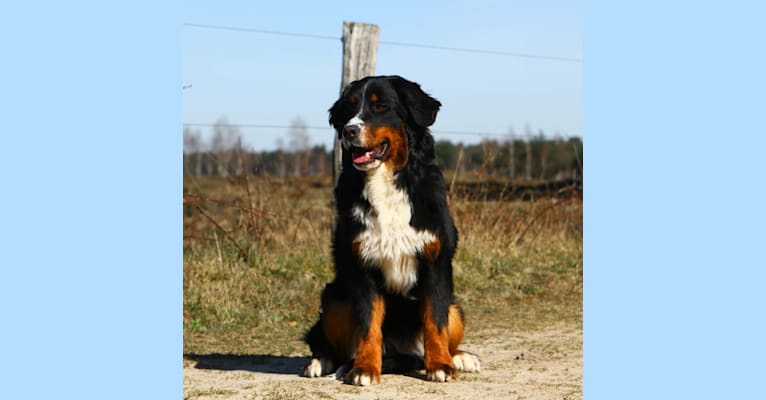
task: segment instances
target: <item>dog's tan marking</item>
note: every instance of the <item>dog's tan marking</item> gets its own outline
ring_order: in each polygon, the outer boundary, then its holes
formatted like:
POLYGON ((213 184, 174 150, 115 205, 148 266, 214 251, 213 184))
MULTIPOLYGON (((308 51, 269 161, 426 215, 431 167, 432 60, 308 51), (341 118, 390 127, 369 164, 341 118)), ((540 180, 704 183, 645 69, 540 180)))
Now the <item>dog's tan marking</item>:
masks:
POLYGON ((370 325, 368 331, 364 333, 360 333, 354 364, 352 369, 346 377, 346 382, 356 385, 366 385, 379 382, 382 368, 382 355, 383 345, 382 324, 385 314, 385 303, 382 297, 377 297, 373 300, 370 318, 370 325))

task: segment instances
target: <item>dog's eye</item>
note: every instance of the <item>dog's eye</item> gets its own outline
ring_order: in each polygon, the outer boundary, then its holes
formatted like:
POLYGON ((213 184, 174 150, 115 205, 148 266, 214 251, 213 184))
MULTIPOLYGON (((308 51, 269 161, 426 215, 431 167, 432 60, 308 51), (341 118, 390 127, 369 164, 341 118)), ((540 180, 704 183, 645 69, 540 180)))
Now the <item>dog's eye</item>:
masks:
POLYGON ((385 104, 375 103, 373 105, 372 103, 371 109, 376 112, 382 112, 387 110, 389 108, 385 104))

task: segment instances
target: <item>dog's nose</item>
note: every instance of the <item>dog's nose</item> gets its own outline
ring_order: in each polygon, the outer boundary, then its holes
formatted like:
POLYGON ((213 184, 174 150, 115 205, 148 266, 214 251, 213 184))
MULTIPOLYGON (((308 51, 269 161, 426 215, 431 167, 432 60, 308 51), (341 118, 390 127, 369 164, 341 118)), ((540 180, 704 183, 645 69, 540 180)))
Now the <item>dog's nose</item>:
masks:
POLYGON ((360 133, 361 129, 358 125, 348 125, 344 127, 344 136, 351 138, 355 137, 356 136, 360 133))

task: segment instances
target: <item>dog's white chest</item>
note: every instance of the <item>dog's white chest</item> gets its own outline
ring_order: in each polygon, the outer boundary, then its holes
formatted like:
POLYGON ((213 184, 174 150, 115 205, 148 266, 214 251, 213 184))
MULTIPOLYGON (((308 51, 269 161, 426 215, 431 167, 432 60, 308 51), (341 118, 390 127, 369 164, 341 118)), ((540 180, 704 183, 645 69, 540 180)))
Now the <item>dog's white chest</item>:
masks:
POLYGON ((376 266, 382 270, 386 287, 393 292, 404 294, 414 285, 417 279, 417 255, 425 245, 437 239, 432 232, 415 230, 410 224, 412 213, 411 204, 406 193, 394 186, 393 175, 383 168, 379 168, 367 176, 366 184, 362 194, 371 205, 370 210, 356 205, 352 210, 354 217, 366 227, 355 239, 359 244, 359 256, 367 263, 376 266))

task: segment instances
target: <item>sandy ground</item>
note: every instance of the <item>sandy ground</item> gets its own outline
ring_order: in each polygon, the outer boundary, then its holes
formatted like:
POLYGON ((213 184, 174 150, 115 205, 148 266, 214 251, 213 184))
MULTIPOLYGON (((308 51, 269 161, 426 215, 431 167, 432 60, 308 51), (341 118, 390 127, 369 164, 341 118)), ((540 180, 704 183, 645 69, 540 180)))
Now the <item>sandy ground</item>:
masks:
POLYGON ((302 356, 275 356, 265 355, 243 356, 211 355, 184 359, 184 399, 426 399, 446 397, 452 399, 582 399, 582 334, 579 326, 563 325, 538 331, 510 333, 504 332, 481 332, 481 339, 463 344, 462 349, 478 354, 483 365, 480 373, 461 373, 456 381, 441 383, 428 382, 422 379, 422 374, 400 375, 384 374, 380 384, 358 387, 344 384, 331 376, 313 379, 301 377, 298 373, 310 358, 302 356))

